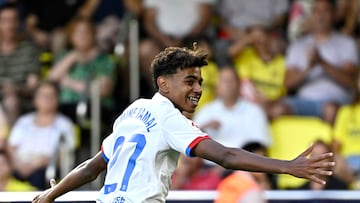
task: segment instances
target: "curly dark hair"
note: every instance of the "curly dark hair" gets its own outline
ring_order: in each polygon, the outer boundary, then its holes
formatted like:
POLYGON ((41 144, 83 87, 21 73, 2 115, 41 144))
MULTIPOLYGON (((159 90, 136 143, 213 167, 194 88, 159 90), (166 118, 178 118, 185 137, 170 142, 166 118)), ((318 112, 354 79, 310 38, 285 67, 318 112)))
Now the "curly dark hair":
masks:
POLYGON ((166 75, 171 75, 177 73, 178 69, 182 70, 183 69, 194 67, 201 67, 207 65, 207 53, 200 49, 197 49, 196 43, 194 43, 194 49, 192 50, 188 48, 182 47, 170 47, 166 48, 157 55, 152 62, 151 66, 153 81, 156 90, 157 92, 159 88, 157 82, 158 77, 166 75))

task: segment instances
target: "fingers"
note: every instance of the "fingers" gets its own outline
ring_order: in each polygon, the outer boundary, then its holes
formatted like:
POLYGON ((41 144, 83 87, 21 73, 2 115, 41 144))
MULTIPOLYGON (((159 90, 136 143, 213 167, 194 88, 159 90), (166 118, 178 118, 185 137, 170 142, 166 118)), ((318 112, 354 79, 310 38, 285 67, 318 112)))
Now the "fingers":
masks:
POLYGON ((333 173, 333 171, 327 170, 316 169, 315 171, 314 169, 314 173, 315 175, 326 176, 331 176, 333 173))
POLYGON ((335 166, 335 162, 317 162, 314 166, 314 167, 319 168, 330 168, 334 166, 335 166))
MULTIPOLYGON (((318 162, 323 160, 326 159, 333 157, 333 153, 331 152, 323 154, 317 156, 311 157, 311 160, 315 162, 318 162)), ((334 161, 333 163, 335 164, 334 161)))
POLYGON ((326 183, 326 181, 317 177, 316 175, 311 175, 308 179, 314 182, 325 185, 326 183))
POLYGON ((314 144, 310 144, 312 145, 299 155, 301 157, 306 157, 310 155, 314 147, 314 144))
POLYGON ((39 202, 37 201, 40 195, 38 195, 33 199, 32 203, 34 203, 39 202))
POLYGON ((54 180, 53 177, 50 181, 50 184, 51 188, 55 186, 56 184, 55 178, 54 180))

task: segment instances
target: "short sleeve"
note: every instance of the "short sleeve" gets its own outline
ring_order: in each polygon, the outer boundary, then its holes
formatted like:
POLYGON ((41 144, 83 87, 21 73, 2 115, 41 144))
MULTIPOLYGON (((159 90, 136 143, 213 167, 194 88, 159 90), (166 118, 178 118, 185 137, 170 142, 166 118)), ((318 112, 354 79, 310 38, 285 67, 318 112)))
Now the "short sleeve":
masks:
POLYGON ((171 148, 175 150, 188 156, 192 156, 191 152, 194 147, 201 141, 205 139, 209 139, 209 137, 206 133, 202 132, 198 126, 192 121, 186 118, 179 113, 169 117, 164 121, 163 128, 163 134, 164 138, 171 148))
POLYGON ((305 55, 302 53, 304 52, 300 47, 300 43, 296 42, 294 44, 290 45, 289 49, 287 50, 286 59, 286 67, 289 68, 295 68, 304 69, 306 68, 307 60, 306 58, 305 60, 305 55))
POLYGON ((26 135, 26 133, 24 133, 25 126, 24 119, 22 118, 20 118, 15 124, 10 132, 9 139, 9 144, 12 146, 16 146, 21 143, 22 140, 24 135, 26 135))
POLYGON ((346 42, 347 43, 342 43, 344 47, 343 48, 342 50, 347 50, 341 52, 343 55, 343 62, 347 63, 351 63, 355 65, 359 64, 358 63, 358 50, 355 41, 349 38, 346 42))
POLYGON ((111 157, 112 152, 112 148, 111 145, 112 147, 113 134, 111 134, 106 138, 105 138, 101 146, 101 150, 102 156, 105 162, 108 163, 108 162, 111 157))

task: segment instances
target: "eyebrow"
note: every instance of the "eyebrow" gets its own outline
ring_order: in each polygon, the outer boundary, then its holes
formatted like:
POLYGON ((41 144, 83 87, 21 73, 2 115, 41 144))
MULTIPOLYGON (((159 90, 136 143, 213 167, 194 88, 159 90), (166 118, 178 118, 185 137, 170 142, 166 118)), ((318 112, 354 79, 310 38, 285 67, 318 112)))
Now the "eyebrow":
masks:
MULTIPOLYGON (((199 78, 199 77, 192 75, 188 75, 184 78, 187 79, 194 79, 198 80, 199 78)), ((204 78, 200 78, 201 82, 203 79, 204 78)))
POLYGON ((185 77, 185 81, 187 79, 192 79, 199 80, 199 83, 202 84, 203 80, 203 78, 198 79, 200 78, 199 77, 192 75, 188 75, 185 77))

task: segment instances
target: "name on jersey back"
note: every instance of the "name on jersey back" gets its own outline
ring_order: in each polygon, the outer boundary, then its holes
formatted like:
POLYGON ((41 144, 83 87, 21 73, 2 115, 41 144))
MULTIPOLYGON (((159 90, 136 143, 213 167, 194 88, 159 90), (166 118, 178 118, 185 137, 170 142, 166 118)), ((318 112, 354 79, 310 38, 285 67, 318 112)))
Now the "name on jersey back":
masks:
POLYGON ((144 108, 139 108, 135 107, 127 110, 120 116, 119 121, 121 121, 128 118, 134 118, 139 120, 143 122, 148 132, 150 132, 150 129, 157 125, 157 123, 155 119, 155 117, 153 117, 149 111, 144 108))

